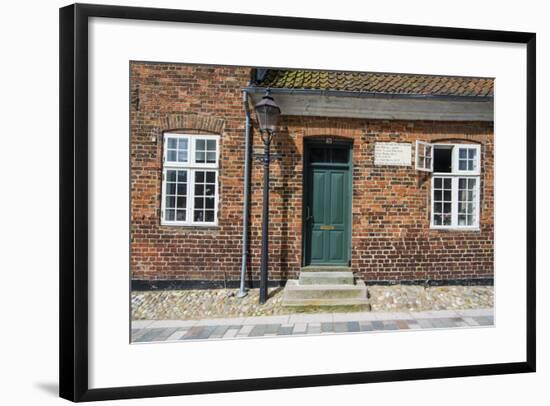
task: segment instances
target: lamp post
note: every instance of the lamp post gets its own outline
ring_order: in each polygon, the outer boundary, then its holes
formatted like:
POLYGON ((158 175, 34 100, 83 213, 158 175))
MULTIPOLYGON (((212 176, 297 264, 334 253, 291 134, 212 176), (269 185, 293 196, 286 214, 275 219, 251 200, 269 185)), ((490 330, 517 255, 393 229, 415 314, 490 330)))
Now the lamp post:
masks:
POLYGON ((264 153, 262 158, 264 171, 263 182, 263 208, 262 231, 261 265, 260 272, 260 290, 259 303, 262 304, 266 302, 267 298, 268 272, 268 246, 269 240, 268 236, 269 212, 269 179, 270 151, 270 145, 277 126, 280 115, 280 108, 274 101, 267 90, 261 101, 255 105, 255 110, 264 147, 264 153))

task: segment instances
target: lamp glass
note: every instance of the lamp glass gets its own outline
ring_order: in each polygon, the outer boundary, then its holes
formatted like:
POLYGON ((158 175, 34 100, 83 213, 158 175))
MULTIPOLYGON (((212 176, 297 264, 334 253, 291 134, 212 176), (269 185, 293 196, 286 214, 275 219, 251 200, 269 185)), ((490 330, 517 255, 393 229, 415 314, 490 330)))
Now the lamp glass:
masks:
POLYGON ((255 106, 255 110, 260 129, 262 131, 274 132, 277 126, 279 120, 280 114, 280 110, 279 106, 275 103, 272 97, 267 95, 262 98, 262 100, 255 106))

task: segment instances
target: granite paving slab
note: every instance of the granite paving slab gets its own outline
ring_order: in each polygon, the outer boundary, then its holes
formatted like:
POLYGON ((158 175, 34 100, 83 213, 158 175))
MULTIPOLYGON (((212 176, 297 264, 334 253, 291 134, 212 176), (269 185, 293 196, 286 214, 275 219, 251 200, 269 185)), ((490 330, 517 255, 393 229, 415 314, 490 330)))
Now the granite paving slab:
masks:
POLYGON ((461 311, 460 314, 447 311, 435 311, 402 313, 396 313, 404 318, 399 318, 386 312, 369 315, 370 320, 364 319, 360 313, 355 320, 347 316, 343 318, 331 313, 314 315, 309 322, 305 322, 303 317, 292 317, 282 318, 278 316, 271 317, 257 318, 248 321, 244 318, 227 319, 221 320, 217 325, 215 320, 208 319, 208 325, 198 321, 189 327, 178 327, 179 324, 169 320, 139 324, 150 327, 135 328, 131 330, 132 343, 197 340, 274 337, 305 335, 334 334, 371 332, 414 331, 429 329, 472 328, 482 328, 494 326, 494 318, 489 308, 482 312, 478 311, 473 312, 461 311))
POLYGON ((277 332, 277 335, 291 335, 293 330, 293 326, 280 326, 277 332))
POLYGON ((218 325, 211 334, 210 337, 211 338, 219 338, 223 337, 229 328, 231 326, 227 325, 218 325))
POLYGON ((373 331, 374 329, 374 327, 371 322, 361 321, 363 322, 359 322, 360 331, 373 331))
POLYGON ((308 323, 307 335, 308 334, 320 334, 321 332, 321 323, 308 323))
POLYGON ((346 323, 348 332, 359 332, 360 330, 360 326, 358 321, 349 321, 347 322, 346 323))

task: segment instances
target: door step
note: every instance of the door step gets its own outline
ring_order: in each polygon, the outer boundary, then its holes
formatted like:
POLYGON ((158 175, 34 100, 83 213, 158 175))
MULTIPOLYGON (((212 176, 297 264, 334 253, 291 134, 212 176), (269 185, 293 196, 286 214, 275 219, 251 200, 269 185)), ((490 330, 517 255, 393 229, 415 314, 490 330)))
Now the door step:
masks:
POLYGON ((370 305, 368 299, 364 298, 359 299, 283 299, 282 306, 287 307, 310 307, 308 306, 317 307, 343 307, 342 311, 350 307, 357 307, 361 309, 361 311, 370 311, 370 305))
POLYGON ((288 280, 286 286, 285 285, 284 296, 289 299, 346 299, 367 298, 367 289, 365 283, 362 281, 358 281, 357 285, 302 285, 296 280, 288 280))
POLYGON ((347 266, 336 266, 314 265, 310 265, 301 268, 301 272, 351 272, 351 268, 347 266))
POLYGON ((342 284, 322 285, 318 284, 312 285, 301 285, 298 280, 288 280, 283 293, 282 306, 337 306, 368 305, 367 292, 367 287, 363 281, 357 281, 357 284, 347 285, 349 284, 342 284))
POLYGON ((367 292, 367 288, 364 281, 355 279, 350 267, 346 266, 325 266, 311 265, 301 268, 300 276, 298 280, 288 280, 284 289, 282 300, 282 305, 295 307, 304 306, 346 306, 350 307, 355 306, 367 307, 369 304, 367 292))
POLYGON ((352 271, 325 271, 321 272, 313 271, 307 272, 301 272, 299 278, 299 284, 302 285, 354 285, 354 277, 352 271))

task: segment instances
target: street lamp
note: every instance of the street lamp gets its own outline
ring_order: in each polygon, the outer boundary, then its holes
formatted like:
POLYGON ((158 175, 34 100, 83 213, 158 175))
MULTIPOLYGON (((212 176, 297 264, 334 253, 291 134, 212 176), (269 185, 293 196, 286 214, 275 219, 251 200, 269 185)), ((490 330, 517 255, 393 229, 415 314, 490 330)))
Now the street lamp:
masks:
POLYGON ((270 147, 271 141, 275 132, 280 115, 280 108, 274 101, 267 90, 261 101, 255 105, 255 111, 258 122, 262 140, 264 144, 263 165, 264 169, 263 196, 262 242, 260 277, 260 294, 259 301, 261 305, 267 301, 268 264, 268 240, 269 208, 269 176, 270 154, 270 147))

